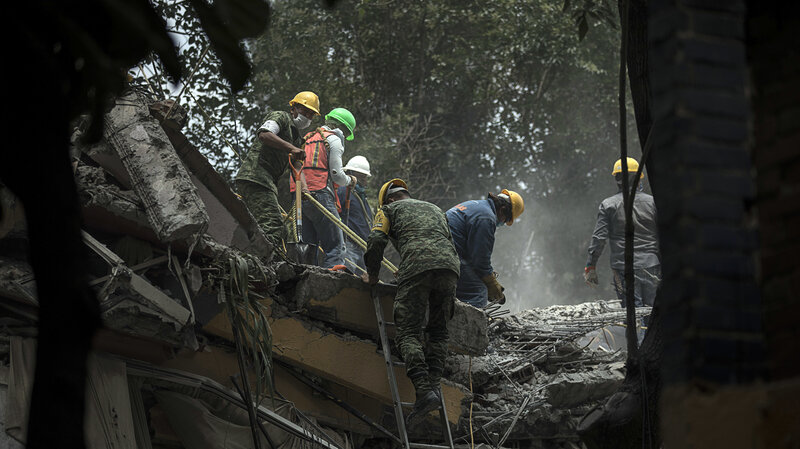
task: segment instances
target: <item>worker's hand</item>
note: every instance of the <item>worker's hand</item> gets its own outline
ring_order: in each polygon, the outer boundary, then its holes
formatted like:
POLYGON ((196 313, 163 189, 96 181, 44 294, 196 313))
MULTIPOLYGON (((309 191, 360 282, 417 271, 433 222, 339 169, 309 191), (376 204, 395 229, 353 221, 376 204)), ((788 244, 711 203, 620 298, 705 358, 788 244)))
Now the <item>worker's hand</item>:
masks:
POLYGON ((584 272, 584 277, 586 284, 593 287, 598 285, 599 283, 598 277, 594 266, 586 266, 584 272))
POLYGON ((296 161, 304 161, 306 155, 304 150, 299 148, 293 148, 290 153, 291 158, 296 161))
POLYGON ((357 179, 354 175, 349 175, 349 176, 351 179, 350 187, 351 186, 354 188, 357 184, 358 183, 357 179))
POLYGON ((362 281, 369 284, 371 286, 375 286, 378 282, 378 276, 372 276, 367 273, 363 273, 361 276, 362 281))
POLYGON ((502 301, 505 302, 505 297, 503 293, 504 289, 497 280, 496 273, 490 273, 482 278, 482 280, 487 287, 488 291, 488 300, 492 302, 498 302, 502 301))

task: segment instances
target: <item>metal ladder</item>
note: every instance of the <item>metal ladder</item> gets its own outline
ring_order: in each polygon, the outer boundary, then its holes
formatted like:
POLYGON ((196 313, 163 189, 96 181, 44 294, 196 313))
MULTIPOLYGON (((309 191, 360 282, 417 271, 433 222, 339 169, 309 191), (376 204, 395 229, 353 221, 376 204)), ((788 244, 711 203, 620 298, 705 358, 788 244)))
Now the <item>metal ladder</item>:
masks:
POLYGON ((380 301, 380 296, 377 292, 377 287, 372 287, 372 297, 377 319, 382 350, 386 366, 388 380, 392 396, 395 417, 399 436, 398 440, 404 449, 454 449, 451 430, 449 424, 443 396, 440 386, 438 393, 440 399, 439 414, 444 435, 447 445, 438 445, 409 442, 405 424, 405 419, 403 407, 413 407, 414 402, 401 402, 398 388, 394 371, 394 366, 404 366, 404 362, 397 362, 392 360, 389 341, 386 330, 387 325, 395 326, 393 322, 384 321, 382 307, 380 301))

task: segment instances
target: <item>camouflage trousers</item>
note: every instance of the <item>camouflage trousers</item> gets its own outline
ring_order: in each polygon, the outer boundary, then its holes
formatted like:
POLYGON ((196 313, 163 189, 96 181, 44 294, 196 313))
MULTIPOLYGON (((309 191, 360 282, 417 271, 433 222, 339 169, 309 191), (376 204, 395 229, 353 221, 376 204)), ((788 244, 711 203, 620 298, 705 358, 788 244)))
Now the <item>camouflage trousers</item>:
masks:
POLYGON ((407 375, 414 385, 418 399, 430 390, 438 388, 446 357, 448 336, 447 323, 452 316, 454 308, 455 291, 458 278, 457 273, 444 269, 425 271, 399 283, 394 305, 394 317, 397 333, 394 341, 406 366, 407 375), (427 336, 427 343, 423 344, 423 328, 427 312, 428 319, 424 332, 427 336))
POLYGON ((283 248, 283 243, 287 235, 285 225, 281 216, 277 193, 277 187, 273 186, 267 187, 260 184, 244 180, 236 180, 236 187, 244 202, 264 233, 273 245, 279 248, 283 248))

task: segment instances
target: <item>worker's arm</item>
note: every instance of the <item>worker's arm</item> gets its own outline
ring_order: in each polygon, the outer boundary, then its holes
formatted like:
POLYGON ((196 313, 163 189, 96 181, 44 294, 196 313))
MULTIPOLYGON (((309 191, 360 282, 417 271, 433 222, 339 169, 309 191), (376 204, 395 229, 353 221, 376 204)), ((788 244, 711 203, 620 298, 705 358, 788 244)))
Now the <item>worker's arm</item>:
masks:
POLYGON ((584 271, 584 279, 588 286, 595 286, 599 284, 599 279, 596 270, 596 265, 599 258, 603 251, 609 232, 609 213, 602 202, 599 208, 597 220, 588 252, 588 257, 584 271))
POLYGON ((373 227, 367 240, 367 248, 364 256, 364 260, 367 273, 363 279, 373 285, 378 282, 378 276, 384 251, 389 241, 389 233, 391 225, 388 219, 384 214, 382 210, 379 210, 375 217, 373 227))
POLYGON ((586 267, 595 267, 604 249, 609 233, 609 215, 607 210, 601 202, 598 213, 596 224, 592 236, 592 240, 589 246, 586 267))
POLYGON ((327 137, 326 140, 329 146, 329 165, 330 173, 334 183, 340 186, 356 185, 355 177, 344 174, 342 159, 344 151, 344 147, 341 135, 336 133, 327 137))
POLYGON ((260 142, 265 146, 272 149, 284 152, 291 155, 295 160, 303 160, 305 155, 304 151, 285 141, 278 136, 281 129, 279 124, 273 120, 267 120, 258 130, 257 135, 260 142))

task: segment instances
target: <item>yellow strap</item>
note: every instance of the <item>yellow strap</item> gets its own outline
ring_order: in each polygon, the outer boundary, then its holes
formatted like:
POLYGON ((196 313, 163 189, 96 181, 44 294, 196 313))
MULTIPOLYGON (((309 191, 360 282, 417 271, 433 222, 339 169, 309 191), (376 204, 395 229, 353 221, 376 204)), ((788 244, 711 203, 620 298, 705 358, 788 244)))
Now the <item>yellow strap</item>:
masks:
MULTIPOLYGON (((307 199, 330 220, 363 249, 366 251, 367 247, 366 242, 327 209, 312 196, 304 191, 303 195, 307 199)), ((398 270, 389 260, 384 257, 382 261, 382 264, 393 273, 397 272, 398 270)))

